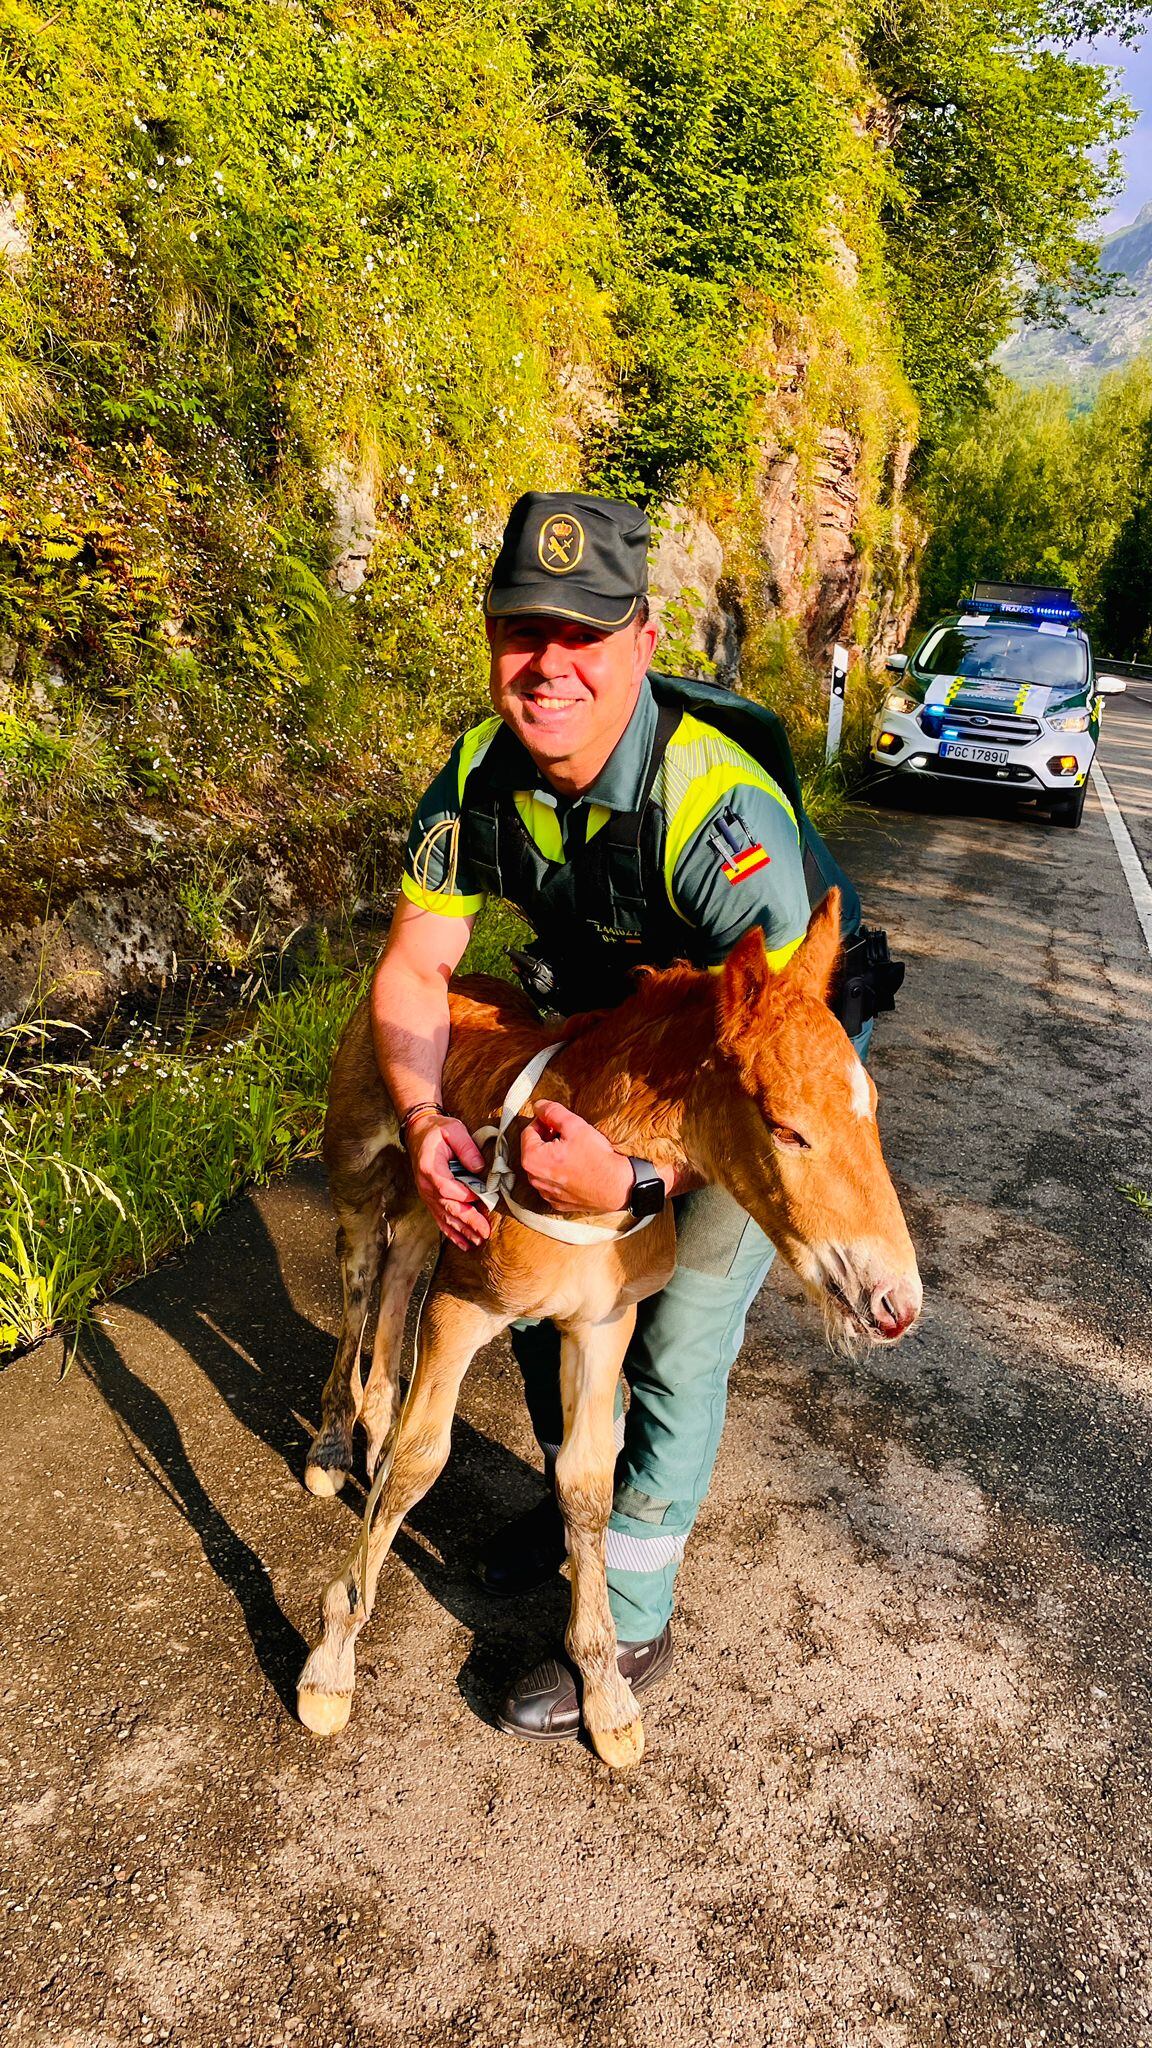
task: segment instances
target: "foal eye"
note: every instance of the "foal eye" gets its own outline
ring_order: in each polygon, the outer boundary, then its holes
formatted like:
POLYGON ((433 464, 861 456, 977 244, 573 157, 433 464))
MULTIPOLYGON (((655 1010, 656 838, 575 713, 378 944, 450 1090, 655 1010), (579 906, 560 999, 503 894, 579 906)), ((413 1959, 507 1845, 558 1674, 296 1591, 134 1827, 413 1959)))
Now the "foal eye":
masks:
POLYGON ((800 1133, 793 1129, 775 1122, 769 1122, 769 1129, 775 1142, 783 1148, 803 1150, 810 1149, 808 1142, 800 1133))

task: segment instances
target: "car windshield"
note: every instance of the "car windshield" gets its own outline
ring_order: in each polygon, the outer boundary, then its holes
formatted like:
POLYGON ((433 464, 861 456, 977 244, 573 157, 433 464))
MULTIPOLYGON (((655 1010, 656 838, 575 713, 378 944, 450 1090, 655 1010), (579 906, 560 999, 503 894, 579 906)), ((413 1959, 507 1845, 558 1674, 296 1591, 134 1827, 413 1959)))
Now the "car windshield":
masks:
POLYGON ((1087 681, 1087 647, 1081 636, 1002 626, 978 626, 974 624, 943 627, 930 634, 915 658, 914 667, 923 674, 1029 683, 1042 686, 1079 686, 1087 681))

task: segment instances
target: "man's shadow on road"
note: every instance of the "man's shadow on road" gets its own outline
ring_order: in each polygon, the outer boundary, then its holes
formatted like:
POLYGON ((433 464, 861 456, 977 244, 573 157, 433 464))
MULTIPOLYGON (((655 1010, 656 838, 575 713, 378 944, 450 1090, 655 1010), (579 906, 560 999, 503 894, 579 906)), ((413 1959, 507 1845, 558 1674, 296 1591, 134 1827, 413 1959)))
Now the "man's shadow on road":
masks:
MULTIPOLYGON (((278 1249, 253 1199, 247 1198, 229 1210, 226 1248, 212 1234, 193 1245, 179 1264, 136 1284, 125 1301, 200 1370, 244 1428, 300 1480, 335 1348, 334 1337, 296 1309, 283 1279, 278 1249)), ((540 1497, 541 1477, 519 1456, 457 1416, 449 1465, 437 1484, 409 1515, 392 1551, 444 1609, 472 1631, 473 1645, 457 1681, 469 1707, 487 1722, 493 1719, 490 1701, 524 1639, 553 1640, 566 1612, 566 1588, 560 1579, 527 1600, 499 1604, 482 1590, 473 1571, 477 1548, 486 1533, 540 1497)), ((208 1562, 241 1611, 259 1666, 284 1707, 295 1714, 295 1684, 309 1646, 275 1596, 269 1565, 237 1531, 221 1503, 238 1484, 233 1470, 215 1472, 190 1442, 163 1397, 104 1329, 92 1327, 79 1345, 78 1362, 117 1420, 131 1456, 195 1532, 208 1562)), ((325 1581, 336 1574, 357 1537, 366 1477, 362 1466, 334 1503, 317 1563, 325 1581)), ((371 1670, 372 1628, 364 1640, 365 1670, 371 1670)), ((300 1484, 301 1517, 308 1500, 300 1484)))

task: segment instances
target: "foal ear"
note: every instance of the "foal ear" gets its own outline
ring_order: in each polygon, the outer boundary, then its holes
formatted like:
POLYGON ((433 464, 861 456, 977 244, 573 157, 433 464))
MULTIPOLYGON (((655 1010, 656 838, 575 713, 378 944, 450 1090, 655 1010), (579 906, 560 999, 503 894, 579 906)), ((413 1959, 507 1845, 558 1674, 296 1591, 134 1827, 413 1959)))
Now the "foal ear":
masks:
POLYGON ((785 970, 786 977, 807 995, 820 1002, 826 1001, 841 951, 841 895, 838 887, 832 887, 811 914, 804 939, 785 970))
POLYGON ((732 1055, 738 1055, 773 976, 767 958, 763 933, 759 926, 753 926, 740 939, 729 954, 721 971, 718 995, 718 1037, 721 1048, 732 1055))

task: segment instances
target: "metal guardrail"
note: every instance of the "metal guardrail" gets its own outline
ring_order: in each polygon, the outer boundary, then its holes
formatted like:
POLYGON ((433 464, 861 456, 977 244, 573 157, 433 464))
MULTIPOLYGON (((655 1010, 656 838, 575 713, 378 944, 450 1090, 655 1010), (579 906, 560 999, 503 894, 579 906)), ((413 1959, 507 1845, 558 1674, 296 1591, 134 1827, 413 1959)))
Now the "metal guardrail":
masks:
POLYGON ((1152 664, 1114 660, 1101 656, 1095 659, 1095 669, 1098 674, 1113 674, 1123 679, 1144 682, 1152 685, 1152 664))

